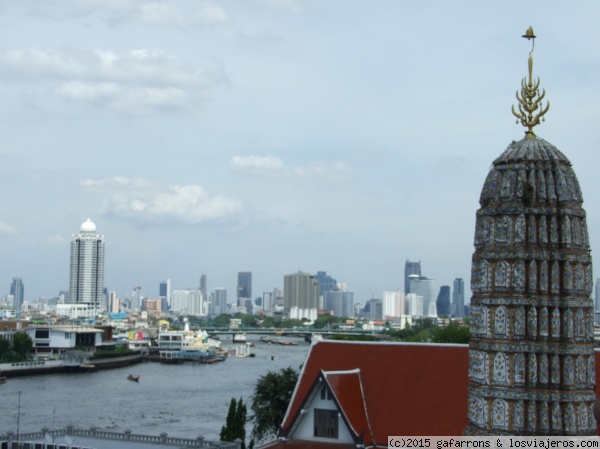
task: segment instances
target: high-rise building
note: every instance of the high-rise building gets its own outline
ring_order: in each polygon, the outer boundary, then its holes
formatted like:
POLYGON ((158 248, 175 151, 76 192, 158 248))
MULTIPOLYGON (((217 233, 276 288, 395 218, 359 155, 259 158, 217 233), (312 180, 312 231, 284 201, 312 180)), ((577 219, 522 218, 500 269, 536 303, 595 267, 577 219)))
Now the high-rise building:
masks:
POLYGON ((272 311, 274 308, 275 303, 274 300, 274 296, 273 292, 263 292, 262 301, 262 310, 265 311, 272 311))
POLYGON ((207 277, 203 272, 200 277, 199 288, 200 292, 201 290, 205 298, 207 298, 207 277))
POLYGON ((170 279, 167 279, 159 284, 159 296, 161 299, 161 311, 166 312, 170 309, 171 297, 171 286, 170 279))
POLYGON ((370 299, 369 302, 369 316, 371 320, 382 320, 383 318, 383 311, 382 300, 380 299, 370 299))
POLYGON ((437 317, 437 309, 435 300, 436 296, 436 281, 423 276, 417 277, 415 275, 411 275, 410 284, 410 291, 423 298, 423 316, 428 317, 437 317))
POLYGON ((214 292, 211 294, 210 313, 212 316, 216 316, 228 313, 227 296, 227 290, 224 288, 215 288, 214 292))
POLYGON ((404 276, 404 290, 405 294, 411 293, 410 276, 413 275, 421 276, 421 265, 420 261, 416 262, 415 261, 411 261, 407 259, 405 263, 404 276))
POLYGON ((24 285, 22 279, 18 277, 13 277, 10 288, 10 293, 13 297, 13 307, 16 311, 20 311, 22 307, 24 299, 24 285))
POLYGON ((238 272, 237 293, 236 299, 238 300, 238 306, 244 306, 245 299, 252 298, 252 272, 238 272), (240 298, 242 300, 240 303, 240 298))
POLYGON ((462 278, 456 278, 453 283, 452 304, 452 309, 451 313, 457 317, 465 317, 464 304, 464 282, 462 278))
POLYGON ((325 293, 324 304, 324 308, 331 311, 335 317, 354 317, 354 305, 353 292, 341 290, 331 290, 325 293))
POLYGON ((394 291, 384 291, 382 299, 383 315, 384 318, 394 320, 401 316, 406 315, 405 296, 403 292, 398 290, 394 291))
POLYGON ((284 276, 284 310, 289 313, 291 319, 299 319, 306 318, 310 320, 316 320, 320 294, 318 282, 315 276, 301 272, 284 276))
POLYGON ((112 291, 108 293, 108 308, 110 313, 119 313, 120 309, 120 302, 117 296, 116 292, 112 291))
POLYGON ((97 234, 95 224, 88 218, 81 226, 79 234, 73 235, 71 242, 70 275, 69 303, 76 306, 78 312, 74 314, 80 316, 88 316, 97 314, 103 302, 104 282, 104 261, 105 247, 104 236, 97 234))
POLYGON ((186 289, 188 290, 174 290, 171 294, 171 310, 181 315, 204 316, 208 314, 207 300, 203 296, 201 290, 186 289))
MULTIPOLYGON (((539 88, 539 79, 532 76, 533 64, 532 49, 528 62, 529 76, 521 82, 521 92, 517 94, 519 112, 512 111, 527 129, 522 140, 512 142, 493 162, 482 189, 476 214, 475 249, 472 258, 470 320, 468 422, 463 435, 498 435, 591 436, 596 434, 595 405, 595 370, 592 287, 593 275, 587 226, 582 194, 576 175, 569 160, 557 147, 535 135, 533 131, 548 110, 549 105, 542 102, 545 92, 539 88)), ((531 27, 524 37, 534 38, 531 27)))
POLYGON ((445 285, 440 287, 440 290, 437 297, 436 304, 437 310, 437 314, 441 316, 450 316, 450 287, 445 285))
POLYGON ((325 296, 326 292, 334 290, 337 288, 337 281, 329 275, 324 271, 318 271, 316 277, 317 281, 319 285, 320 294, 325 296))

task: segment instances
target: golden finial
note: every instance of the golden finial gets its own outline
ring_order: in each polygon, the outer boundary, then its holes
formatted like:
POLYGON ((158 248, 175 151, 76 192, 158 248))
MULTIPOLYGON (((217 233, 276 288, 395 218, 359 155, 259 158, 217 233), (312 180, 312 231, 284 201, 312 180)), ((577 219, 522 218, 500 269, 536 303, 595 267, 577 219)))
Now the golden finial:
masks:
POLYGON ((521 84, 521 94, 517 91, 516 96, 519 103, 518 107, 519 112, 515 111, 514 104, 512 107, 512 112, 517 118, 517 125, 520 121, 523 126, 529 128, 526 132, 526 137, 535 137, 533 131, 533 127, 540 124, 540 119, 545 122, 544 115, 548 112, 550 105, 548 101, 545 108, 541 103, 545 95, 545 88, 540 95, 539 88, 540 81, 539 77, 534 81, 532 76, 533 62, 532 54, 534 49, 535 36, 532 27, 529 27, 526 32, 522 37, 532 41, 532 48, 529 54, 528 67, 528 80, 524 77, 521 84), (535 113, 538 109, 539 107, 539 112, 535 113))

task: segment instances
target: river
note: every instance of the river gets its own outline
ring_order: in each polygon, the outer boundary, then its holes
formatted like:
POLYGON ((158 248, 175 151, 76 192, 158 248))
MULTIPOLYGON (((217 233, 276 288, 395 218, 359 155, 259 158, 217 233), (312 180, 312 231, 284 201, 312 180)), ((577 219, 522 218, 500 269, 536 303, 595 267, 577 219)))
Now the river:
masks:
MULTIPOLYGON (((118 431, 129 429, 136 433, 155 435, 165 431, 168 435, 194 438, 202 434, 207 440, 219 440, 220 428, 224 425, 231 397, 240 398, 249 403, 258 378, 268 372, 290 367, 298 369, 304 361, 310 345, 300 339, 298 346, 269 345, 258 341, 258 337, 252 336, 247 340, 257 342, 252 350, 257 357, 237 358, 230 356, 225 362, 208 365, 200 364, 167 365, 154 362, 146 362, 128 367, 99 371, 95 373, 57 374, 10 378, 6 384, 0 386, 0 434, 10 431, 16 432, 18 417, 20 433, 38 431, 44 426, 57 429, 72 425, 78 428, 96 427, 118 431), (142 375, 139 383, 127 381, 129 373, 142 375), (19 390, 21 405, 18 413, 19 390)), ((223 348, 232 347, 231 341, 223 340, 223 348)), ((248 416, 253 415, 248 404, 248 416)))

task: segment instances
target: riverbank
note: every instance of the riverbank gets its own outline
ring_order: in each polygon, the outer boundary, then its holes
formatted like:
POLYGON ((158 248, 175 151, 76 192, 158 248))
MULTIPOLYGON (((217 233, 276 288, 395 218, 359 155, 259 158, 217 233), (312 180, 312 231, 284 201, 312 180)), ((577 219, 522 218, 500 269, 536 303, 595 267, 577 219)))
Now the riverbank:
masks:
POLYGON ((97 359, 91 358, 88 363, 82 364, 73 364, 63 360, 44 360, 6 363, 0 364, 0 373, 7 378, 36 375, 63 373, 77 373, 95 371, 114 368, 118 368, 136 364, 143 361, 143 354, 137 351, 126 355, 121 355, 114 357, 97 359))

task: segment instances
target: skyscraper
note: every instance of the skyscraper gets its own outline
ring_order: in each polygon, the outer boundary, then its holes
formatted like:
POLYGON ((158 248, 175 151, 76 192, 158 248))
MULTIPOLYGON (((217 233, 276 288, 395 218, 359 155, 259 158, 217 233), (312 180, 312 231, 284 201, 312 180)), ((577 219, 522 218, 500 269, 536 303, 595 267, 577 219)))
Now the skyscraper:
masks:
POLYGON ((404 276, 404 290, 405 294, 411 293, 410 278, 408 278, 412 275, 416 275, 421 276, 421 266, 420 261, 417 262, 411 261, 407 259, 405 263, 404 276))
POLYGON ((237 293, 236 297, 238 301, 238 306, 242 306, 245 305, 238 300, 242 299, 244 300, 252 297, 252 272, 238 272, 237 293))
POLYGON ((104 236, 97 234, 95 224, 88 218, 81 226, 79 234, 73 234, 71 242, 70 271, 70 279, 69 300, 70 304, 79 306, 77 314, 86 316, 96 314, 103 303, 104 281, 104 261, 105 247, 104 236))
POLYGON ((200 292, 201 290, 205 298, 207 298, 207 277, 203 272, 200 277, 199 288, 200 292))
POLYGON ((436 306, 438 315, 443 316, 450 316, 450 287, 445 285, 440 287, 440 290, 436 302, 436 306))
POLYGON ((451 313, 457 317, 461 317, 465 316, 464 309, 464 282, 462 278, 456 278, 453 283, 452 304, 452 309, 451 313))
POLYGON ((212 316, 217 316, 223 314, 228 313, 227 296, 227 290, 224 288, 215 288, 215 291, 211 295, 210 312, 212 316))
POLYGON ((435 299, 436 297, 436 284, 435 280, 422 276, 418 278, 414 275, 411 275, 410 284, 410 291, 423 298, 423 316, 428 317, 437 317, 437 308, 435 299))
POLYGON ((22 279, 18 277, 13 277, 10 288, 10 293, 13 297, 13 307, 16 311, 20 311, 22 307, 24 299, 24 285, 22 279))
POLYGON ((171 292, 170 279, 167 279, 159 284, 159 295, 161 298, 161 309, 164 313, 169 310, 171 305, 171 292))
POLYGON ((320 294, 318 282, 315 276, 301 272, 284 276, 284 310, 288 312, 291 319, 299 319, 306 318, 310 320, 316 320, 320 294))
MULTIPOLYGON (((523 140, 515 141, 493 162, 480 194, 480 207, 476 214, 475 249, 472 260, 470 323, 468 419, 470 423, 464 431, 464 435, 568 435, 587 436, 597 434, 593 411, 596 398, 595 391, 593 304, 590 296, 593 282, 590 249, 583 199, 577 178, 567 157, 553 145, 535 135, 533 130, 550 107, 543 104, 539 80, 532 77, 533 49, 529 55, 529 78, 522 81, 522 91, 517 93, 519 113, 512 111, 527 129, 523 140)), ((535 38, 531 27, 524 37, 535 38)))

